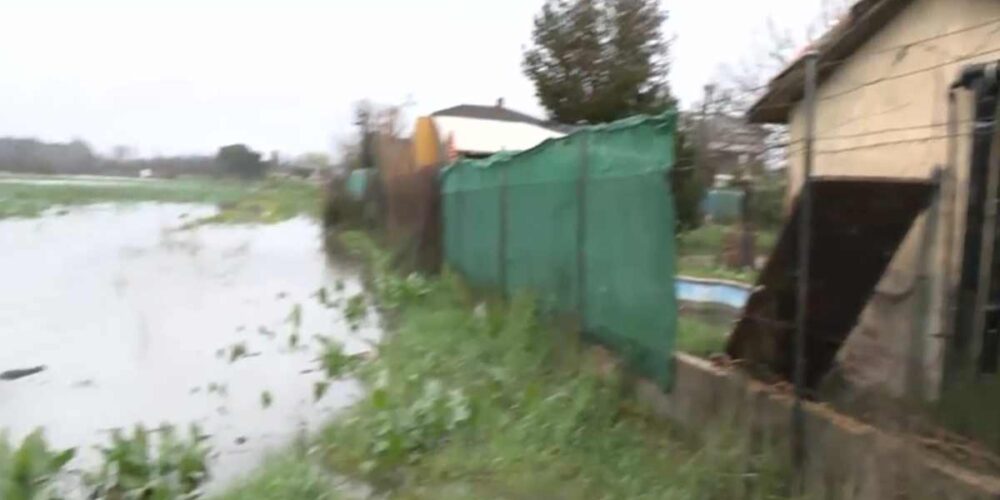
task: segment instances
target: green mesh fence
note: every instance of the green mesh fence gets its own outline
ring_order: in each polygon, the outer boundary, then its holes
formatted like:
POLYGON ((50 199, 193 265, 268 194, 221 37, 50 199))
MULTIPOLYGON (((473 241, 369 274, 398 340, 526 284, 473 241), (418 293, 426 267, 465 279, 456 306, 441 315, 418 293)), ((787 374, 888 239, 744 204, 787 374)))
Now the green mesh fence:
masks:
POLYGON ((669 363, 675 335, 677 312, 674 293, 674 207, 667 174, 674 161, 675 114, 671 113, 656 117, 636 117, 606 125, 587 127, 564 138, 548 141, 524 153, 496 155, 485 160, 462 160, 444 172, 442 181, 445 259, 449 265, 477 286, 499 289, 509 294, 527 290, 536 295, 545 310, 574 313, 581 318, 586 335, 615 349, 640 372, 666 386, 669 382, 669 363))

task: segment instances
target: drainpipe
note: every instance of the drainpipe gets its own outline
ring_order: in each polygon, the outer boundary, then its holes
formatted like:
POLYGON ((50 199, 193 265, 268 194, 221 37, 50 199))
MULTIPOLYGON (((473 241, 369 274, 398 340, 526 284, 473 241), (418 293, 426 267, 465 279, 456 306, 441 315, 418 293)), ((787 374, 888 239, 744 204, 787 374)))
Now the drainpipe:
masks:
MULTIPOLYGON (((940 383, 949 378, 953 345, 953 337, 955 332, 957 284, 954 275, 954 259, 956 224, 956 206, 958 178, 958 136, 959 130, 957 100, 958 87, 954 84, 949 88, 947 106, 947 149, 944 169, 940 172, 939 211, 939 223, 943 226, 942 249, 939 267, 941 271, 939 295, 940 299, 938 314, 939 320, 937 336, 944 344, 945 365, 942 369, 939 385, 929 391, 933 400, 941 391, 940 383)), ((928 329, 932 328, 928 320, 928 329)))
MULTIPOLYGON (((992 299, 993 285, 993 269, 996 262, 997 194, 1000 187, 1000 125, 1000 99, 997 99, 996 110, 994 114, 992 139, 989 146, 984 212, 981 233, 978 273, 972 325, 972 351, 979 349, 978 364, 978 373, 992 372, 996 370, 994 358, 997 354, 987 346, 987 342, 993 343, 995 335, 987 336, 987 326, 995 321, 995 304, 992 299)), ((996 91, 997 78, 996 65, 992 65, 992 70, 987 78, 988 86, 996 91)))
MULTIPOLYGON (((997 98, 998 63, 994 62, 968 65, 963 68, 949 90, 949 180, 952 184, 947 202, 953 204, 956 190, 954 185, 957 178, 957 144, 958 126, 955 93, 963 88, 975 92, 974 117, 965 219, 961 264, 957 287, 951 287, 950 263, 950 247, 955 239, 949 239, 946 253, 949 259, 945 268, 948 291, 947 321, 943 327, 947 336, 946 382, 952 380, 970 365, 977 342, 982 340, 980 328, 985 325, 983 313, 991 278, 994 227, 987 228, 987 224, 995 224, 995 208, 991 211, 987 205, 996 198, 996 163, 993 152, 997 139, 992 132, 999 130, 996 126, 1000 102, 997 98)), ((955 213, 947 222, 949 235, 954 238, 955 213)))

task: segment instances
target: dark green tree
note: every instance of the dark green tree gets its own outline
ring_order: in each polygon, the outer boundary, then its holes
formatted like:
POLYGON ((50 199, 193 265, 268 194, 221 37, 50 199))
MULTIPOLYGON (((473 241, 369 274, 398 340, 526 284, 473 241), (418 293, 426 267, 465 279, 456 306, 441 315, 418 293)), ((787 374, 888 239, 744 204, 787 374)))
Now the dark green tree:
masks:
POLYGON ((658 0, 549 0, 535 18, 532 45, 525 50, 522 63, 524 72, 534 82, 536 94, 553 119, 565 123, 599 123, 611 121, 639 113, 659 113, 673 104, 667 83, 669 43, 664 36, 661 28, 668 15, 660 8, 658 0))
POLYGON ((267 163, 261 160, 261 154, 250 149, 246 145, 240 144, 234 144, 226 146, 220 148, 216 156, 216 162, 217 166, 223 174, 235 176, 246 179, 260 178, 266 173, 267 163))
POLYGON ((677 159, 674 169, 670 172, 673 189, 677 220, 678 231, 682 232, 697 228, 701 225, 703 218, 701 206, 707 187, 703 179, 695 169, 695 148, 688 133, 682 130, 677 130, 675 148, 677 159))

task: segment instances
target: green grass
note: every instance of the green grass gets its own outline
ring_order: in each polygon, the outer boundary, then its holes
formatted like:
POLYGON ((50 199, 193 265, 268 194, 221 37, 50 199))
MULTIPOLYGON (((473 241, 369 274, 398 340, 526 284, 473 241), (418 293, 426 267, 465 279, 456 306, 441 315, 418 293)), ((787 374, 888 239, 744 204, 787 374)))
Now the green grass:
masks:
MULTIPOLYGON (((735 226, 708 224, 693 230, 682 233, 677 236, 677 274, 695 277, 713 279, 721 279, 749 283, 756 281, 757 271, 743 270, 727 268, 720 263, 724 246, 726 234, 731 231, 735 230, 735 226)), ((773 230, 757 230, 756 235, 756 246, 757 255, 767 255, 776 243, 777 233, 773 230)))
MULTIPOLYGON (((336 474, 364 481, 392 499, 542 498, 551 499, 682 499, 781 498, 786 486, 784 475, 766 455, 748 452, 742 441, 723 431, 711 443, 696 443, 650 416, 615 376, 599 375, 600 368, 570 333, 541 320, 530 297, 519 297, 511 302, 481 302, 451 275, 436 281, 385 274, 388 259, 368 245, 367 251, 374 264, 372 293, 391 321, 392 330, 379 347, 375 359, 359 367, 358 375, 369 392, 346 414, 333 421, 314 438, 313 460, 336 474)), ((305 468, 291 459, 262 469, 251 484, 270 484, 264 478, 281 476, 273 470, 305 468)))
MULTIPOLYGON (((682 233, 677 236, 679 255, 717 255, 722 251, 726 233, 735 230, 737 226, 732 226, 713 224, 706 224, 696 229, 682 233)), ((756 233, 756 247, 759 252, 769 252, 776 243, 777 235, 776 230, 758 229, 756 233)))
POLYGON ((692 277, 710 279, 719 279, 744 283, 754 283, 757 277, 757 271, 748 269, 747 270, 733 269, 716 264, 714 258, 707 256, 679 256, 677 264, 677 274, 692 277))
POLYGON ((0 219, 12 217, 37 217, 50 208, 105 203, 163 202, 215 204, 221 209, 218 215, 194 223, 227 223, 276 222, 302 214, 317 216, 319 209, 319 188, 303 181, 270 179, 256 182, 201 178, 178 179, 101 185, 72 185, 0 183, 0 219))
POLYGON ((678 321, 678 334, 676 344, 676 350, 692 354, 702 356, 724 352, 730 326, 724 322, 714 321, 709 321, 703 318, 687 316, 681 316, 678 321))
POLYGON ((1000 400, 996 396, 1000 391, 1000 374, 983 374, 976 376, 964 373, 957 374, 953 382, 943 387, 940 399, 930 410, 930 414, 945 427, 964 436, 974 439, 984 444, 996 452, 1000 452, 1000 400))
POLYGON ((343 497, 338 491, 329 474, 324 471, 303 450, 292 450, 271 457, 249 477, 237 483, 215 498, 221 500, 336 500, 343 497))

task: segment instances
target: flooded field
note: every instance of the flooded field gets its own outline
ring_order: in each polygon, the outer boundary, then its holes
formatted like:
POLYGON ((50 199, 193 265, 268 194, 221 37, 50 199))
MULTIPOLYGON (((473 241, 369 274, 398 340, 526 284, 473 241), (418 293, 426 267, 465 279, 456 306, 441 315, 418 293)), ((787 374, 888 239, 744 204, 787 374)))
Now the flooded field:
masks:
POLYGON ((0 172, 0 184, 47 186, 126 186, 139 184, 162 183, 165 180, 148 178, 87 175, 37 175, 15 174, 0 172))
POLYGON ((318 402, 314 402, 313 385, 322 375, 313 372, 317 334, 341 340, 349 353, 363 351, 379 334, 373 318, 353 332, 338 309, 324 303, 360 291, 360 283, 349 270, 329 266, 321 248, 320 227, 311 219, 299 217, 271 225, 207 225, 181 230, 187 221, 212 215, 216 208, 207 205, 143 203, 131 205, 90 205, 39 217, 0 220, 0 239, 4 258, 0 260, 0 371, 45 366, 41 373, 14 381, 0 381, 0 429, 7 429, 15 440, 41 426, 54 446, 79 448, 73 467, 91 466, 97 458, 92 446, 106 441, 109 430, 142 423, 152 428, 165 422, 184 427, 193 421, 202 426, 215 453, 211 469, 216 487, 249 470, 269 452, 289 442, 300 429, 309 429, 356 398, 360 389, 351 381, 335 382, 318 402), (247 357, 230 361, 233 345, 245 344, 247 357), (329 301, 316 299, 329 293, 329 301))

